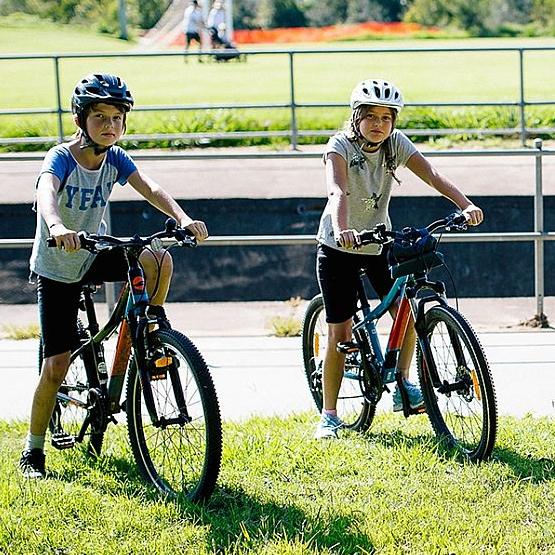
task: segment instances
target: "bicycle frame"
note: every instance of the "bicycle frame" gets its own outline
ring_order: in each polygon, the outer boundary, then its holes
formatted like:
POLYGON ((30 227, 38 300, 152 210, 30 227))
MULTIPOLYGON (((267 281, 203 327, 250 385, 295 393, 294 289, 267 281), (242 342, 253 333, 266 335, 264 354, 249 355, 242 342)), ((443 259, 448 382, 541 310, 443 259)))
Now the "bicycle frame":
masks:
POLYGON ((411 308, 405 293, 408 276, 397 278, 389 292, 374 309, 370 307, 361 275, 358 285, 357 293, 361 304, 362 318, 355 314, 353 326, 353 331, 355 335, 366 332, 376 361, 381 369, 383 383, 391 383, 395 381, 396 377, 398 355, 401 349, 411 315, 411 308), (391 329, 387 346, 384 353, 379 340, 376 323, 395 303, 400 297, 401 301, 391 329))
MULTIPOLYGON (((361 306, 362 317, 355 315, 353 325, 353 332, 358 338, 361 334, 366 333, 377 364, 380 370, 381 380, 384 385, 397 381, 399 356, 410 321, 415 322, 415 328, 424 359, 435 387, 441 387, 436 367, 423 329, 420 323, 424 321, 424 310, 426 303, 433 302, 445 304, 443 284, 428 281, 425 276, 408 275, 397 278, 388 293, 374 309, 370 307, 363 283, 363 273, 361 273, 357 291, 361 306), (401 300, 390 331, 386 348, 383 350, 378 336, 376 323, 384 314, 390 310, 397 300, 401 300), (416 295, 421 288, 428 288, 433 290, 435 294, 417 300, 416 295)), ((454 341, 458 360, 462 359, 462 351, 458 342, 454 341)))
MULTIPOLYGON (((128 268, 128 282, 123 288, 113 311, 105 325, 100 329, 97 319, 94 302, 92 296, 95 286, 85 285, 83 289, 84 307, 87 317, 90 338, 71 354, 71 360, 82 354, 87 359, 86 370, 91 388, 98 388, 102 394, 107 408, 108 418, 123 410, 120 401, 131 350, 135 352, 135 360, 146 361, 148 348, 147 339, 148 326, 156 324, 161 328, 169 328, 170 324, 165 317, 161 308, 150 305, 143 271, 136 256, 127 254, 128 268), (120 327, 113 364, 109 374, 107 370, 104 355, 103 342, 115 332, 120 327)), ((159 420, 150 384, 150 377, 145 364, 139 364, 138 369, 146 406, 154 426, 165 426, 174 422, 159 420)), ((170 368, 169 372, 176 396, 177 403, 184 422, 189 419, 178 373, 175 368, 170 368)), ((81 431, 80 436, 84 435, 88 420, 81 431)), ((64 399, 74 403, 75 399, 67 399, 62 395, 64 399)))

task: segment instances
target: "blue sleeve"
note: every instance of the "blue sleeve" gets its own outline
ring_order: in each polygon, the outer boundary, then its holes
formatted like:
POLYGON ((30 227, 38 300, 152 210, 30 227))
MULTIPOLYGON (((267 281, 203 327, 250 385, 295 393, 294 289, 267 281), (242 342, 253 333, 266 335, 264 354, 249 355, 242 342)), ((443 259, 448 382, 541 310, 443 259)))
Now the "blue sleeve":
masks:
POLYGON ((124 186, 129 176, 137 170, 137 166, 130 156, 121 148, 116 146, 108 151, 113 159, 113 163, 118 172, 116 182, 124 186))
POLYGON ((43 161, 39 177, 44 173, 50 173, 56 176, 60 181, 63 186, 68 176, 75 167, 75 162, 66 149, 56 146, 49 150, 43 161))

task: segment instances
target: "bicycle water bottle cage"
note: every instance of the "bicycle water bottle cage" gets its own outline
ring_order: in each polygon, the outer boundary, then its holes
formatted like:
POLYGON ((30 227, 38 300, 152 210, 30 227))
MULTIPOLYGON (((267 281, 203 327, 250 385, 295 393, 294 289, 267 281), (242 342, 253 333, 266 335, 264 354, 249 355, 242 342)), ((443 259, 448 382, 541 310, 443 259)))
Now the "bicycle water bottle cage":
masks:
POLYGON ((437 240, 429 233, 427 229, 404 228, 401 233, 390 245, 388 252, 388 260, 391 270, 391 274, 394 279, 411 274, 425 272, 430 270, 443 264, 443 257, 441 253, 436 252, 437 244, 437 240))

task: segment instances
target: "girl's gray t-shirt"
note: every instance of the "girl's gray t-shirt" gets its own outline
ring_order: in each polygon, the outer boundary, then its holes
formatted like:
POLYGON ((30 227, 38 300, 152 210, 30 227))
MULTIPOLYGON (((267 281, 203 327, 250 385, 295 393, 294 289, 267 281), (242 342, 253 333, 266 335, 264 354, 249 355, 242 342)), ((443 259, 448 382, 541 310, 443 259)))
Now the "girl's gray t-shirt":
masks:
MULTIPOLYGON (((51 173, 59 179, 61 184, 57 196, 59 212, 63 223, 67 228, 76 231, 86 231, 90 233, 98 233, 114 183, 124 185, 131 174, 137 169, 134 162, 124 150, 117 146, 113 146, 108 150, 100 168, 96 170, 88 170, 77 163, 67 143, 55 146, 46 154, 39 177, 44 173, 51 173)), ((31 271, 36 274, 59 282, 70 283, 79 282, 93 262, 95 256, 83 249, 69 253, 56 248, 49 248, 46 243, 50 233, 45 221, 37 209, 37 220, 35 237, 30 262, 31 271)))
MULTIPOLYGON (((347 163, 347 203, 348 208, 347 221, 347 228, 359 231, 372 228, 379 223, 385 223, 388 229, 392 229, 388 209, 391 196, 393 177, 386 167, 384 148, 372 153, 364 152, 357 143, 349 140, 344 132, 339 132, 328 141, 324 154, 324 163, 331 152, 341 156, 347 163)), ((346 252, 360 254, 379 254, 382 250, 380 245, 367 245, 356 251, 341 248, 337 245, 332 224, 331 205, 329 199, 320 220, 317 236, 318 243, 346 252)), ((397 167, 406 165, 409 159, 417 150, 413 143, 400 131, 395 129, 390 137, 392 150, 397 167)))

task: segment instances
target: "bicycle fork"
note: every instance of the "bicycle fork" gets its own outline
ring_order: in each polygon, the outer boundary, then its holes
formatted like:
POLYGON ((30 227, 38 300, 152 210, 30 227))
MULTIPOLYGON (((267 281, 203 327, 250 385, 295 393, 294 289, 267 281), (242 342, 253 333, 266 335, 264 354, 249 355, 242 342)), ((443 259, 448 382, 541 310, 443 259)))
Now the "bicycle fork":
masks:
POLYGON ((178 425, 182 426, 193 421, 188 412, 178 369, 178 362, 175 357, 164 353, 157 358, 156 351, 156 346, 152 344, 149 335, 149 326, 155 324, 162 329, 168 329, 169 325, 161 307, 148 306, 148 310, 144 307, 137 307, 144 313, 137 318, 130 318, 130 328, 134 341, 135 358, 146 407, 153 426, 157 428, 165 428, 171 425, 178 425), (174 395, 178 415, 169 417, 159 415, 153 393, 152 382, 167 379, 168 373, 174 395))

